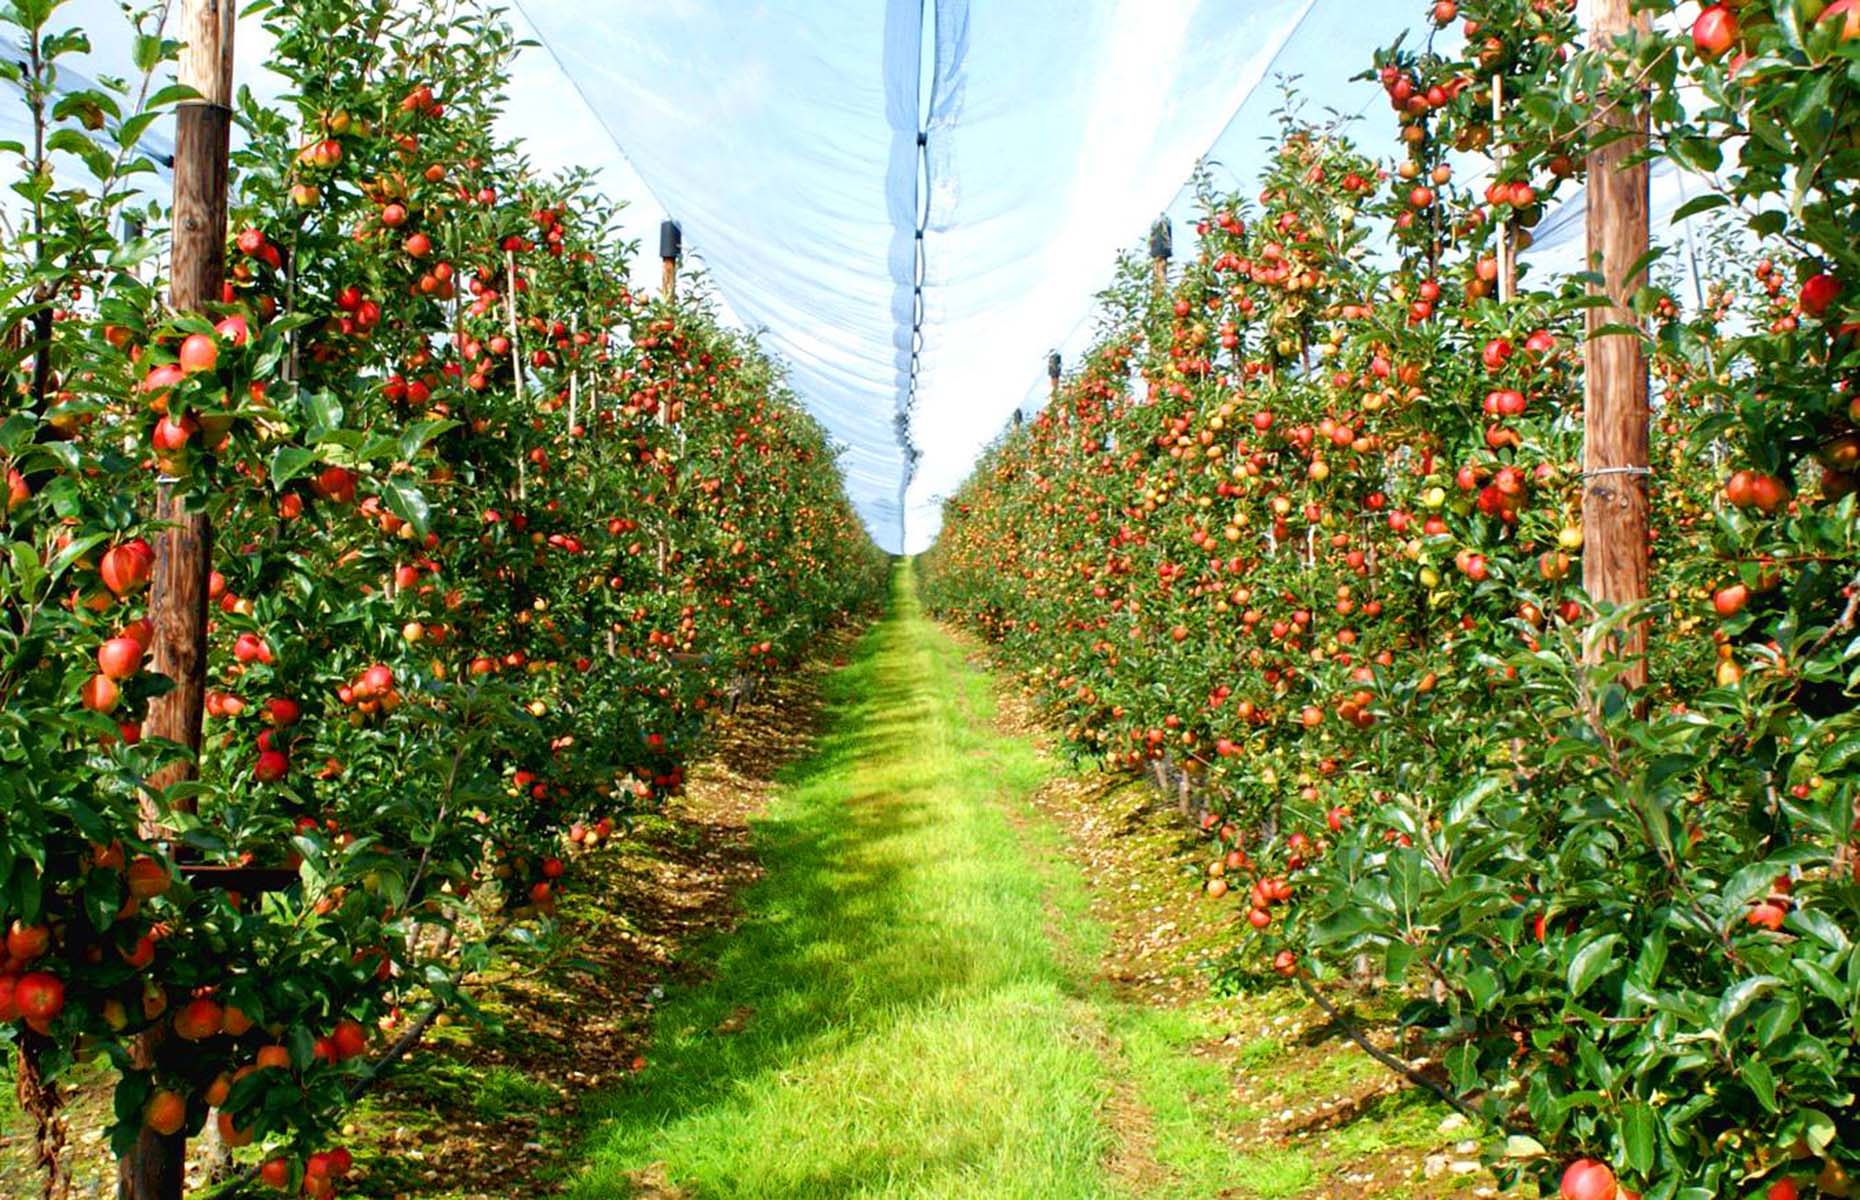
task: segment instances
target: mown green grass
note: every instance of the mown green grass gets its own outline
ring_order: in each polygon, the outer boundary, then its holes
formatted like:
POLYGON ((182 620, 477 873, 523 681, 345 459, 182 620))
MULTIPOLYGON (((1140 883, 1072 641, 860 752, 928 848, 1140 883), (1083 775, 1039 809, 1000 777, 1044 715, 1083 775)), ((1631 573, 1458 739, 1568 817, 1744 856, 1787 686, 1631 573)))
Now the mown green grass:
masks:
POLYGON ((1036 789, 1047 770, 1030 747, 982 732, 992 697, 953 647, 923 619, 902 572, 894 609, 829 685, 832 727, 755 831, 767 877, 748 897, 745 922, 714 948, 714 981, 675 996, 660 1015, 651 1066, 600 1106, 589 1168, 571 1193, 588 1199, 624 1195, 623 1177, 662 1162, 665 1178, 701 1197, 1108 1197, 1101 1164, 1109 1145, 1099 1111, 1108 1086, 1106 1066, 1080 1021, 1083 995, 1053 949, 1050 924, 1071 919, 1048 902, 998 798, 1036 789))
POLYGON ((813 754, 788 772, 781 795, 754 830, 766 877, 745 897, 746 917, 734 932, 705 948, 709 982, 671 996, 658 1017, 650 1067, 592 1105, 587 1167, 569 1191, 581 1200, 628 1196, 630 1179, 652 1180, 644 1195, 758 1200, 871 1197, 966 1200, 1207 1200, 1233 1190, 1285 1197, 1311 1186, 1315 1170, 1301 1152, 1243 1157, 1218 1134, 1234 1120, 1225 1067, 1190 1053, 1210 1032, 1201 1015, 1122 1002, 1092 978, 1109 934, 1089 916, 1089 894, 1056 829, 1025 802, 1051 770, 1028 742, 993 732, 994 697, 987 677, 967 665, 958 646, 920 614, 907 567, 898 571, 891 614, 869 634, 828 687, 830 727, 813 754))

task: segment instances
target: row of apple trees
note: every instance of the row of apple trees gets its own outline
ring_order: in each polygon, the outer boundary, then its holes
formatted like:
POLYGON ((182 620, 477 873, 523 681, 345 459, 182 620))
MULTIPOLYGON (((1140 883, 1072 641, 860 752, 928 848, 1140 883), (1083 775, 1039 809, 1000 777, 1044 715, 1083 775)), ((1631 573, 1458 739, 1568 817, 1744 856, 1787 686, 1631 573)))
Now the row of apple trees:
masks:
POLYGON ((1845 1195, 1860 1154, 1849 1115, 1860 1076, 1856 781, 1860 779, 1860 522, 1860 4, 1759 0, 1708 7, 1647 3, 1648 30, 1588 44, 1563 0, 1463 0, 1430 6, 1419 41, 1379 52, 1367 77, 1399 116, 1400 148, 1375 160, 1337 127, 1288 118, 1257 194, 1207 197, 1194 255, 1165 291, 1132 264, 1108 296, 1104 336, 1050 408, 996 445, 946 510, 943 535, 922 569, 935 608, 984 632, 1037 689, 1080 755, 1117 771, 1170 762, 1209 797, 1207 893, 1237 901, 1249 960, 1321 992, 1386 985, 1456 1099, 1488 1121, 1496 1163, 1561 1181, 1572 1198, 1845 1195), (1687 179, 1693 235, 1657 228, 1669 251, 1635 299, 1655 390, 1649 470, 1582 477, 1583 354, 1594 276, 1525 274, 1511 294, 1503 238, 1525 250, 1548 205, 1581 185, 1595 111, 1605 103, 1646 107, 1654 163, 1687 179), (1582 592, 1583 491, 1645 486, 1652 502, 1652 596, 1635 608, 1597 611, 1582 592), (1647 684, 1632 688, 1619 658, 1585 667, 1585 641, 1640 621, 1648 628, 1647 684))
POLYGON ((209 313, 177 316, 163 305, 166 187, 143 143, 152 125, 190 93, 164 84, 177 48, 147 15, 136 20, 133 73, 88 84, 67 65, 90 44, 50 0, 0 8, 25 53, 7 67, 30 139, 0 148, 13 161, 1 271, 6 501, 0 524, 0 1029, 43 1094, 74 1060, 101 1058, 116 1069, 114 1146, 215 1126, 275 1187, 330 1196, 352 1162, 328 1137, 381 1036, 432 1001, 468 1005, 459 981, 484 963, 488 945, 550 913, 572 844, 603 840, 634 811, 678 789, 709 717, 742 685, 796 660, 816 633, 879 594, 884 564, 843 497, 832 448, 752 341, 722 328, 703 306, 632 294, 614 208, 578 178, 541 178, 491 131, 516 40, 494 13, 366 0, 301 0, 260 7, 287 100, 277 108, 240 96, 226 287, 209 313), (209 687, 198 780, 151 791, 144 782, 188 752, 141 733, 150 700, 173 686, 149 667, 154 494, 165 485, 212 520, 209 687))

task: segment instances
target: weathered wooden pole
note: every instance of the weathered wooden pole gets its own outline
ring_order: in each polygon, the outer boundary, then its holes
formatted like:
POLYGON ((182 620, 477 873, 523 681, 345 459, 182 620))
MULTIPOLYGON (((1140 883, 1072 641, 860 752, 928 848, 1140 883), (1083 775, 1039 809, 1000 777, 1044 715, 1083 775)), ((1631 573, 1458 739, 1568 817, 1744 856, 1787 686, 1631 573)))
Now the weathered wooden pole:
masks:
POLYGON ((676 220, 662 220, 660 231, 660 254, 662 265, 662 297, 668 301, 676 300, 678 266, 682 255, 682 229, 676 220))
MULTIPOLYGON (((1649 245, 1649 169, 1646 161, 1631 161, 1646 148, 1646 108, 1607 105, 1597 111, 1596 132, 1616 138, 1589 155, 1586 216, 1589 268, 1601 275, 1611 304, 1587 309, 1583 521, 1583 583, 1594 601, 1620 606, 1645 599, 1649 589, 1648 506, 1649 443, 1648 368, 1637 320, 1628 305, 1645 280, 1644 261, 1649 245), (1632 332, 1599 333, 1607 325, 1636 327, 1632 332)), ((1620 638, 1592 639, 1586 653, 1591 663, 1622 654, 1636 661, 1622 679, 1631 686, 1645 684, 1646 627, 1638 621, 1620 638)), ((1629 31, 1648 29, 1646 14, 1634 15, 1631 0, 1594 0, 1591 44, 1604 47, 1629 31)))
POLYGON ((1158 218, 1151 228, 1149 240, 1150 257, 1152 262, 1154 284, 1159 294, 1166 286, 1168 267, 1172 254, 1172 226, 1167 216, 1158 218))
MULTIPOLYGON (((1512 222, 1509 216, 1501 216, 1498 223, 1497 252, 1497 292, 1500 303, 1508 303, 1515 299, 1517 288, 1517 271, 1515 237, 1512 222)), ((1502 175, 1509 158, 1503 143, 1504 86, 1502 75, 1494 75, 1492 81, 1492 125, 1495 150, 1494 162, 1497 173, 1502 175)))
MULTIPOLYGON (((179 312, 201 311, 219 298, 224 275, 229 146, 236 0, 182 0, 178 81, 199 93, 176 108, 170 304, 179 312)), ((149 613, 155 632, 151 654, 153 669, 174 681, 173 690, 151 702, 144 734, 182 744, 197 756, 200 751, 206 691, 208 586, 213 533, 206 514, 189 511, 178 481, 163 480, 158 492, 154 519, 163 526, 157 534, 149 613)), ((118 1191, 122 1200, 179 1200, 184 1190, 185 1142, 182 1136, 164 1137, 144 1128, 131 1152, 119 1162, 118 1191)), ((155 791, 198 775, 197 761, 190 759, 152 775, 143 804, 144 836, 162 835, 163 813, 155 791)), ((131 1052, 137 1067, 152 1067, 160 1034, 152 1032, 138 1039, 131 1052)), ((192 812, 193 800, 183 799, 175 807, 192 812)))
MULTIPOLYGON (((527 395, 523 365, 523 354, 521 344, 521 327, 518 314, 518 275, 514 251, 506 250, 506 314, 514 393, 527 422, 527 407, 522 405, 527 395)), ((525 501, 527 492, 527 454, 518 449, 517 501, 525 501)))

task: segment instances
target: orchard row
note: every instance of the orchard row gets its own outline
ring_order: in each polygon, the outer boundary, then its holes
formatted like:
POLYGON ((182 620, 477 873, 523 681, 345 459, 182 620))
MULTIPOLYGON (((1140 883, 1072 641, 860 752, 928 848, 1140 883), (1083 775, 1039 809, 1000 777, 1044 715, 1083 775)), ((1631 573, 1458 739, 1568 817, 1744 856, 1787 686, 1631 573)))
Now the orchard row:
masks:
POLYGON ((276 1187, 329 1196, 351 1164, 327 1139, 383 1031, 430 1003, 470 1004, 460 988, 498 938, 529 936, 551 909, 575 850, 622 833, 629 814, 678 789, 707 722, 735 691, 802 655, 814 633, 876 596, 884 566, 843 496, 831 446, 750 340, 722 329, 700 304, 633 294, 613 208, 580 178, 541 178, 491 131, 516 41, 499 20, 377 0, 299 0, 265 9, 284 108, 240 98, 224 290, 206 313, 177 315, 163 304, 166 211, 142 136, 187 91, 158 86, 176 50, 145 21, 135 41, 138 76, 82 88, 65 64, 87 44, 51 4, 7 11, 31 57, 17 68, 35 141, 5 148, 22 161, 5 264, 4 554, 0 563, 0 911, 0 1029, 43 1099, 74 1060, 100 1057, 115 1069, 116 1150, 196 1134, 209 1122, 276 1187), (200 753, 143 733, 150 704, 176 685, 152 667, 157 492, 165 487, 209 519, 213 542, 204 737, 200 753))
POLYGON ((1416 14, 1431 35, 1377 54, 1367 76, 1399 116, 1400 147, 1382 160, 1353 145, 1344 127, 1288 118, 1256 194, 1207 196, 1195 254, 1166 288, 1132 263, 1110 298, 1103 338, 1045 411, 1001 440, 946 508, 943 538, 921 566, 932 605, 991 637, 1063 724, 1076 755, 1115 771, 1175 771, 1202 800, 1215 849, 1203 886, 1241 921, 1242 962, 1316 990, 1393 988, 1404 1028, 1440 1066, 1456 1099, 1488 1121, 1495 1166, 1539 1175, 1578 1200, 1847 1193, 1860 1156, 1849 1113, 1860 1075, 1856 784, 1860 779, 1860 522, 1860 124, 1860 5, 1765 0, 1697 7, 1655 2, 1646 28, 1588 39, 1564 0, 1447 0, 1416 14), (1590 154, 1623 148, 1683 173, 1693 199, 1646 285, 1596 294, 1646 264, 1600 263, 1607 275, 1519 276, 1547 205, 1583 184, 1590 154), (1655 394, 1646 464, 1584 471, 1585 363, 1608 338, 1636 345, 1655 394), (1638 488, 1651 506, 1651 593, 1627 608, 1593 603, 1582 589, 1584 557, 1643 549, 1585 543, 1584 505, 1616 505, 1638 488), (1642 153, 1594 114, 1645 112, 1653 135, 1642 153))

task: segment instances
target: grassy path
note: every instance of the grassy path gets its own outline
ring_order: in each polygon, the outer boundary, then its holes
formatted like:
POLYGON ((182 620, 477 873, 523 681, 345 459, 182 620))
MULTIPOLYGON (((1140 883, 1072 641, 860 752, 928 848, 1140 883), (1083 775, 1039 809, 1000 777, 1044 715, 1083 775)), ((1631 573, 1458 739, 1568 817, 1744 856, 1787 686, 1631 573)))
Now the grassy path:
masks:
POLYGON ((1040 787, 1049 770, 1027 742, 993 732, 989 681, 965 665, 960 649, 921 615, 906 570, 899 571, 891 614, 863 641, 828 690, 830 728, 813 755, 794 768, 755 836, 767 876, 747 896, 744 922, 716 947, 712 981, 672 997, 660 1014, 651 1067, 590 1111, 595 1121, 587 1170, 571 1191, 584 1200, 628 1194, 749 1200, 766 1197, 1067 1198, 1216 1195, 1219 1188, 1156 1165, 1144 1093, 1169 1092, 1184 1064, 1127 1062, 1128 1014, 1089 979, 1104 933, 1087 916, 1082 882, 1018 801, 1040 787))

